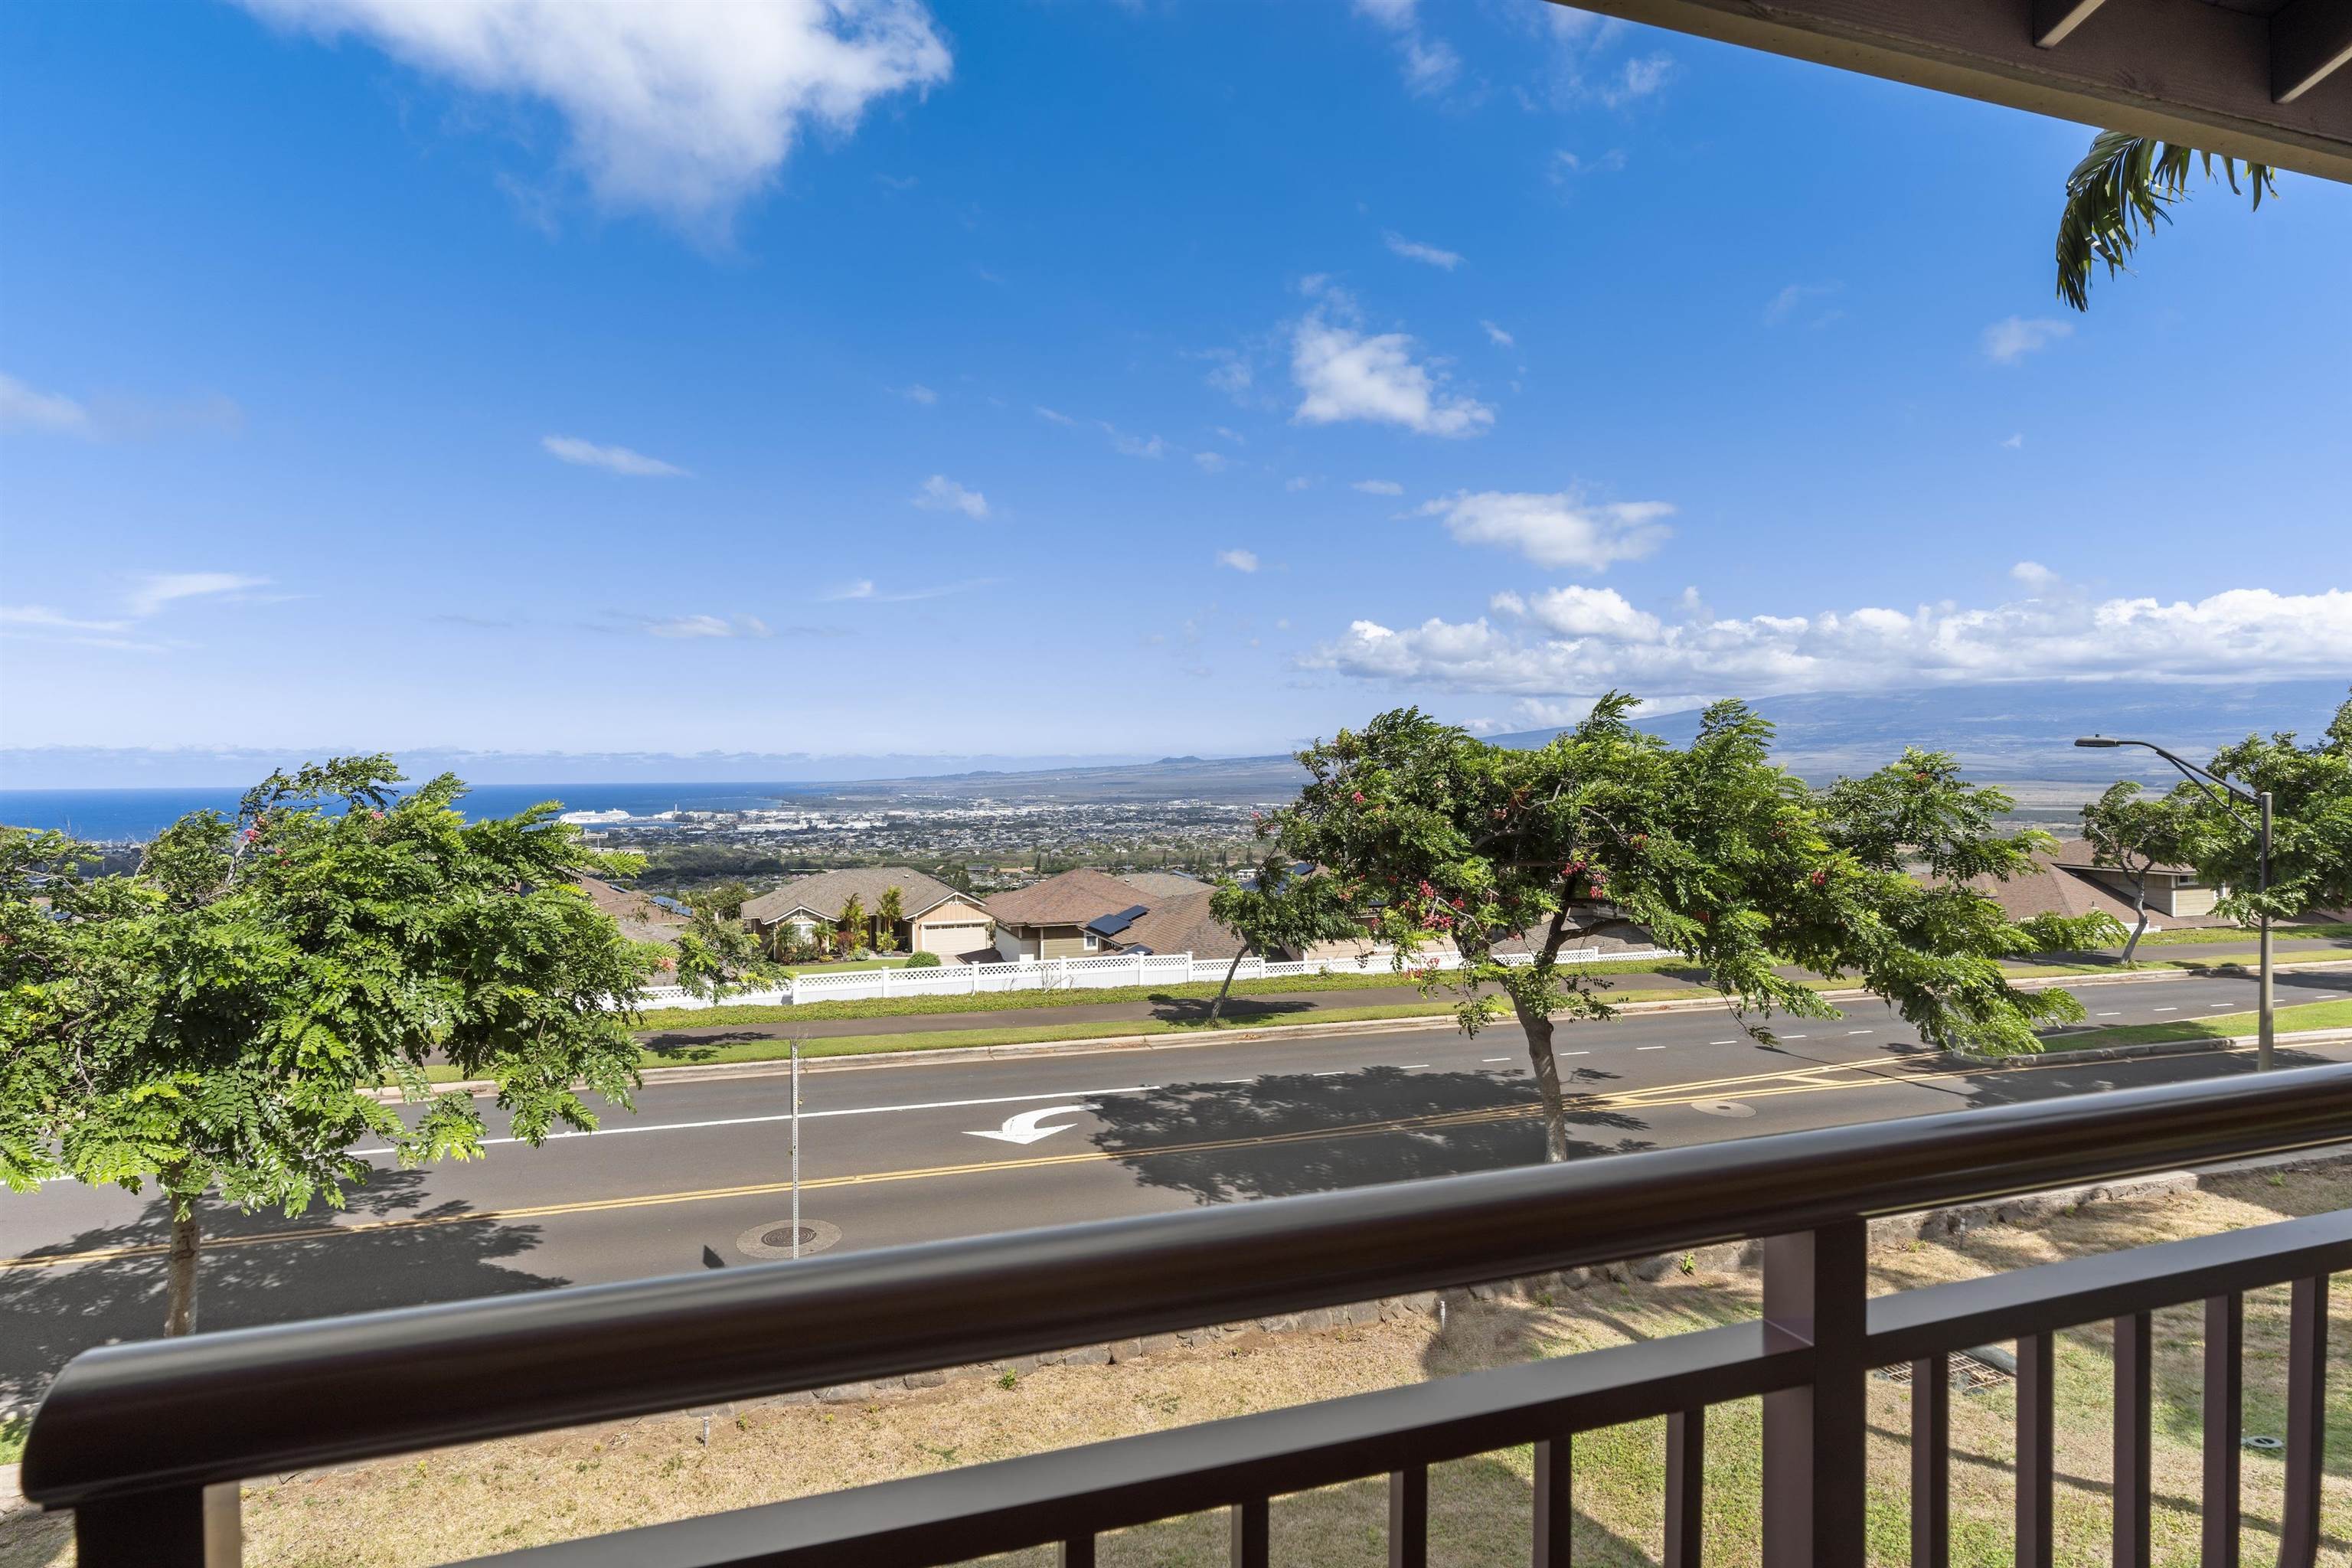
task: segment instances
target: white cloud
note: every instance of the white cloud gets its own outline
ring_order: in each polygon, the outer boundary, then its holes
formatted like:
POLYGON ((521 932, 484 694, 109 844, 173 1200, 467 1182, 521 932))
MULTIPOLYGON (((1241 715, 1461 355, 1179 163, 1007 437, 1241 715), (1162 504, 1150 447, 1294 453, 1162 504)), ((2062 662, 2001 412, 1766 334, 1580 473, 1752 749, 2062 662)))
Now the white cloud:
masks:
POLYGON ((131 630, 131 623, 125 620, 97 620, 75 618, 46 606, 35 605, 0 605, 0 626, 25 626, 48 631, 90 633, 121 633, 131 630))
POLYGON ((1205 450, 1192 453, 1192 462, 1204 472, 1215 473, 1223 471, 1228 465, 1228 460, 1223 454, 1205 450))
POLYGON ((1464 691, 1587 697, 1612 687, 1663 694, 1755 695, 1991 682, 2017 679, 2250 679, 2341 674, 2343 647, 2352 647, 2352 591, 2284 595, 2266 589, 2237 589, 2199 600, 2032 598, 1977 610, 1946 603, 1903 612, 1876 606, 1811 615, 1691 620, 1670 626, 1595 590, 1567 599, 1568 589, 1529 602, 1498 595, 1500 614, 1528 623, 1519 630, 1486 619, 1454 624, 1436 618, 1401 631, 1364 619, 1309 656, 1307 665, 1363 679, 1464 691))
POLYGON ((1215 558, 1218 564, 1245 574, 1255 574, 1260 567, 1259 558, 1253 551, 1236 548, 1219 552, 1215 558))
POLYGON ((994 578, 983 578, 912 589, 880 591, 871 580, 858 579, 833 590, 822 596, 828 602, 869 602, 878 604, 896 604, 930 600, 992 585, 999 580, 994 578))
POLYGON ((1388 249, 1400 257, 1423 262, 1450 271, 1459 265, 1464 258, 1461 254, 1408 238, 1393 231, 1384 233, 1384 241, 1388 249))
POLYGON ((0 428, 25 428, 56 434, 85 436, 94 434, 90 413, 82 404, 61 395, 40 393, 14 376, 0 373, 0 428))
MULTIPOLYGON (((1790 283, 1779 291, 1764 309, 1763 321, 1768 326, 1782 324, 1810 300, 1835 294, 1842 289, 1843 284, 1837 280, 1820 284, 1790 283)), ((1819 324, 1827 317, 1815 320, 1814 324, 1819 324)))
POLYGON ((169 604, 185 599, 238 593, 267 585, 268 579, 219 572, 152 574, 142 578, 128 598, 132 614, 142 617, 152 616, 169 604))
POLYGON ((1490 321, 1481 320, 1480 324, 1493 343, 1499 347, 1509 348, 1515 346, 1514 335, 1490 321))
POLYGON ((926 406, 935 405, 938 400, 938 393, 927 385, 918 383, 904 388, 901 395, 910 401, 926 406))
POLYGON ((1050 422, 1067 426, 1074 426, 1077 422, 1073 416, 1045 405, 1036 405, 1035 412, 1039 416, 1050 422))
POLYGON ((1327 424, 1355 420, 1400 425, 1423 434, 1456 437, 1478 434, 1494 422, 1494 409, 1469 397, 1447 392, 1442 374, 1412 358, 1413 340, 1404 333, 1367 334, 1332 317, 1348 313, 1347 300, 1336 294, 1297 323, 1292 338, 1292 374, 1303 398, 1294 415, 1295 423, 1327 424))
POLYGON ((1391 497, 1402 496, 1403 487, 1396 481, 1381 479, 1366 479, 1353 482, 1351 488, 1362 493, 1391 497))
POLYGON ((1549 177, 1555 184, 1564 184, 1570 179, 1585 174, 1622 172, 1627 165, 1626 153, 1621 149, 1613 148, 1597 156, 1586 157, 1571 150, 1563 149, 1556 151, 1549 168, 1549 177))
POLYGON ((1396 36, 1407 88, 1416 95, 1442 91, 1457 78, 1462 65, 1459 57, 1444 41, 1429 37, 1421 31, 1416 0, 1355 0, 1355 11, 1396 36))
POLYGON ((2021 449, 2024 444, 2024 437, 2021 432, 2017 432, 2003 439, 2000 444, 2003 447, 2009 449, 2021 449))
POLYGON ((1997 363, 2015 364, 2029 355, 2073 334, 2073 323, 2048 318, 2030 319, 2012 316, 1986 328, 1981 336, 1981 349, 1986 357, 1997 363))
POLYGON ((479 92, 545 100, 568 125, 571 158, 606 205, 649 210, 696 229, 722 228, 736 205, 773 179, 804 127, 848 131, 874 99, 947 80, 952 62, 926 10, 913 0, 767 0, 764 4, 689 3, 601 5, 550 0, 242 0, 263 17, 331 37, 356 34, 411 66, 479 92))
POLYGON ((985 519, 991 510, 983 495, 937 473, 928 479, 913 498, 913 504, 925 510, 960 511, 972 520, 985 519))
POLYGON ((1123 432, 1107 421, 1097 421, 1100 427, 1109 437, 1114 450, 1121 455, 1155 459, 1164 457, 1168 449, 1166 444, 1157 435, 1142 437, 1123 432))
POLYGON ((543 437, 541 445, 548 453, 569 464, 598 468, 618 474, 634 477, 687 477, 687 470, 625 447, 598 445, 578 437, 552 436, 543 437))
POLYGON ((838 602, 872 599, 876 593, 876 585, 870 579, 858 579, 834 588, 822 596, 828 602, 838 602))
POLYGON ((1311 476, 1294 476, 1285 481, 1284 489, 1286 493, 1297 493, 1312 488, 1317 481, 1311 476))
POLYGON ((1640 558, 1653 552, 1671 531, 1659 521, 1674 513, 1672 504, 1655 501, 1587 503, 1572 493, 1466 492, 1423 505, 1421 515, 1440 516, 1455 542, 1512 549, 1540 566, 1604 569, 1612 563, 1640 558))
POLYGON ((1255 378, 1254 368, 1249 359, 1233 349, 1206 350, 1201 356, 1214 362, 1205 379, 1207 384, 1238 404, 1248 404, 1253 390, 1255 378))
POLYGON ((2032 561, 2021 561, 2011 567, 2010 576, 2033 593, 2042 593, 2057 586, 2060 581, 2058 574, 2039 563, 2032 561))
POLYGON ((1498 612, 1527 618, 1555 635, 1572 637, 1599 637, 1618 640, 1646 643, 1658 641, 1664 634, 1664 625, 1655 616, 1639 610, 1614 590, 1572 584, 1543 592, 1529 601, 1507 591, 1496 595, 1489 607, 1498 612))
POLYGON ((730 617, 706 614, 694 614, 665 618, 647 618, 643 623, 645 631, 653 637, 674 639, 718 639, 745 637, 765 637, 772 635, 770 627, 757 616, 740 615, 730 617))
POLYGON ((1675 61, 1664 53, 1626 59, 1617 73, 1595 90, 1595 95, 1606 107, 1618 108, 1660 91, 1675 70, 1675 61))

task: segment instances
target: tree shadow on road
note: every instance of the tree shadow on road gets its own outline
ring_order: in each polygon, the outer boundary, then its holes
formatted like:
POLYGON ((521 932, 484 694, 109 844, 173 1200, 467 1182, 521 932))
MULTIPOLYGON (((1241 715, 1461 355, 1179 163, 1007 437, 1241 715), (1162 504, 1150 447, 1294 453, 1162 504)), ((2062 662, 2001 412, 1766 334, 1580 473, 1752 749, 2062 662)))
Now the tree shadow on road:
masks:
MULTIPOLYGON (((1107 1097, 1094 1106, 1103 1128, 1093 1137, 1097 1148, 1125 1157, 1138 1182, 1187 1193, 1204 1204, 1286 1195, 1541 1163, 1545 1153, 1538 1091, 1527 1078, 1484 1072, 1422 1072, 1379 1067, 1342 1075, 1265 1075, 1244 1084, 1174 1084, 1142 1094, 1107 1097)), ((1637 1136, 1649 1123, 1619 1111, 1570 1104, 1570 1127, 1626 1134, 1614 1139, 1572 1141, 1570 1158, 1633 1152, 1652 1146, 1637 1136)))
MULTIPOLYGON (((504 1264, 539 1246, 539 1227, 467 1218, 470 1204, 425 1201, 425 1170, 385 1172, 349 1195, 350 1219, 411 1222, 391 1228, 268 1241, 251 1240, 271 1233, 311 1230, 334 1222, 322 1205, 291 1219, 273 1209, 247 1214, 212 1203, 202 1210, 206 1237, 199 1258, 198 1325, 205 1331, 442 1301, 549 1289, 571 1281, 526 1273, 504 1264)), ((165 1257, 160 1251, 48 1267, 17 1266, 0 1272, 0 1409, 28 1406, 71 1356, 96 1345, 156 1337, 164 1320, 165 1257)), ((159 1197, 128 1224, 91 1227, 27 1258, 162 1246, 169 1239, 169 1205, 159 1197)))
MULTIPOLYGON (((1309 999, 1229 996, 1219 1016, 1224 1020, 1235 1023, 1274 1018, 1313 1011, 1318 1004, 1309 999)), ((1154 1018, 1171 1022, 1190 1023, 1204 1021, 1208 1017, 1213 998, 1180 996, 1165 993, 1156 993, 1148 997, 1154 1018)))

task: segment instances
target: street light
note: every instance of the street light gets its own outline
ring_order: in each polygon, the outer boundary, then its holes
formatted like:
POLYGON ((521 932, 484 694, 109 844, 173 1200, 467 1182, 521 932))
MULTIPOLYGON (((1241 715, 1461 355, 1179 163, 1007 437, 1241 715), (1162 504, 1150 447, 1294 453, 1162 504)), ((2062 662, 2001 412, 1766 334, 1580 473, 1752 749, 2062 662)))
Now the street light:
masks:
MULTIPOLYGON (((2258 890, 2268 893, 2272 839, 2272 796, 2269 791, 2251 793, 2150 742, 2093 735, 2076 739, 2075 747, 2100 749, 2130 746, 2147 748, 2169 763, 2217 803, 2241 827, 2252 827, 2258 836, 2258 890), (2259 824, 2250 825, 2231 803, 2233 799, 2257 807, 2259 824)), ((2268 1070, 2273 1066, 2274 1047, 2272 920, 2266 907, 2260 911, 2260 971, 2258 1016, 2258 1070, 2268 1070)))

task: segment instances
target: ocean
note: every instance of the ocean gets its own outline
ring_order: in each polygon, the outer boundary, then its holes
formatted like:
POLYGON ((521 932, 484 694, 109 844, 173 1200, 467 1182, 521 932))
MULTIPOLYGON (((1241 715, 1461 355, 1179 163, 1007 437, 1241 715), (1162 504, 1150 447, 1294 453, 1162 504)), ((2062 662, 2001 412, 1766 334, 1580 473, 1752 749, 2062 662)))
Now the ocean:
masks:
MULTIPOLYGON (((195 787, 115 789, 0 789, 0 825, 36 829, 60 829, 89 842, 144 841, 183 816, 207 808, 234 816, 242 793, 237 789, 195 787)), ((566 811, 622 810, 643 816, 676 808, 693 810, 740 810, 762 808, 809 796, 813 787, 806 784, 721 783, 637 783, 609 784, 489 784, 475 786, 458 802, 468 817, 507 816, 544 800, 559 800, 566 811)))

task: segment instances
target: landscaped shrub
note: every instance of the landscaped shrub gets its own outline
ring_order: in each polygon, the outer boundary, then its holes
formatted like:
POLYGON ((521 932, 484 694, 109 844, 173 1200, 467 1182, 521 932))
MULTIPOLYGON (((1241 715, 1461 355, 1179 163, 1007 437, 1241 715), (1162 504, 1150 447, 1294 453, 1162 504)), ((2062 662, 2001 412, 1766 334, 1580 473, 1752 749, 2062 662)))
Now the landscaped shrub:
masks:
POLYGON ((911 968, 928 968, 940 966, 943 961, 937 952, 919 951, 910 954, 907 961, 905 967, 911 968))

